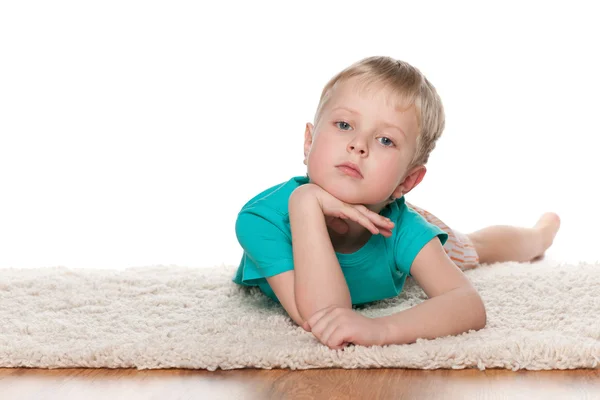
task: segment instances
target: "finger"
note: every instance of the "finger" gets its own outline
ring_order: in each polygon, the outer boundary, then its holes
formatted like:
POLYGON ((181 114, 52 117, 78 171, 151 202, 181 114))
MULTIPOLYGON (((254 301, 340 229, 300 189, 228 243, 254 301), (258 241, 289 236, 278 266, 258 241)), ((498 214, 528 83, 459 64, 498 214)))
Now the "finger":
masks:
POLYGON ((332 334, 329 338, 329 345, 335 346, 336 349, 345 348, 348 344, 348 332, 347 334, 348 327, 344 327, 340 325, 332 334))
POLYGON ((356 222, 360 223, 362 225, 374 234, 378 234, 379 230, 371 221, 371 220, 360 211, 354 207, 348 206, 348 210, 344 213, 349 216, 348 217, 356 222))
POLYGON ((382 215, 370 210, 369 209, 365 207, 364 209, 370 213, 377 225, 380 225, 386 228, 393 228, 395 224, 392 220, 382 215))
POLYGON ((363 205, 357 205, 356 209, 357 208, 372 220, 374 224, 387 228, 393 227, 394 223, 388 218, 369 209, 363 205))
POLYGON ((390 237, 392 236, 392 232, 389 230, 384 229, 380 229, 380 234, 385 237, 390 237))
POLYGON ((321 342, 325 343, 329 346, 333 344, 333 345, 337 345, 340 343, 332 343, 331 339, 334 333, 340 326, 339 315, 332 315, 328 318, 327 325, 320 335, 321 342))
POLYGON ((315 326, 322 317, 327 313, 333 309, 333 305, 322 309, 313 314, 309 319, 308 322, 311 328, 314 328, 315 326))
POLYGON ((327 344, 328 333, 326 337, 326 332, 331 332, 331 329, 335 327, 335 324, 331 322, 337 317, 336 313, 329 312, 322 316, 312 328, 311 331, 316 338, 323 344, 327 344))
POLYGON ((344 347, 344 327, 337 323, 333 323, 329 325, 332 327, 330 334, 329 332, 326 338, 324 335, 323 340, 327 346, 333 349, 340 349, 344 347))
POLYGON ((377 234, 381 233, 380 228, 380 227, 375 224, 368 216, 359 211, 357 212, 361 215, 360 219, 364 222, 361 224, 371 230, 373 234, 377 234))
POLYGON ((362 221, 368 221, 371 223, 362 223, 361 221, 361 225, 365 226, 368 229, 374 234, 380 234, 386 237, 391 237, 392 235, 392 231, 390 230, 394 227, 387 225, 383 226, 379 226, 375 225, 372 221, 370 221, 368 216, 364 216, 365 219, 362 221))
POLYGON ((395 225, 390 219, 372 211, 363 205, 356 205, 355 208, 361 212, 371 220, 378 228, 382 228, 386 230, 391 230, 395 225))
POLYGON ((320 317, 314 324, 311 328, 311 332, 321 340, 321 341, 323 333, 327 328, 332 318, 331 317, 331 313, 326 313, 320 317))
POLYGON ((309 321, 305 321, 302 326, 303 329, 308 332, 311 332, 311 328, 308 322, 309 321))

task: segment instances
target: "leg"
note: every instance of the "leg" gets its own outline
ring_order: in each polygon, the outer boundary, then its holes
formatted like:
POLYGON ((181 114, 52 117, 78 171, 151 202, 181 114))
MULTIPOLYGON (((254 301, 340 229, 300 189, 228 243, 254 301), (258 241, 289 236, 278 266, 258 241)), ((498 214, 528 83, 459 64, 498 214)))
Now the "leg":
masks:
POLYGON ((437 226, 448 234, 448 239, 443 247, 449 258, 456 264, 458 268, 464 271, 474 268, 480 265, 480 260, 474 244, 468 235, 452 229, 434 215, 410 203, 406 202, 407 205, 422 216, 430 223, 437 226))
POLYGON ((533 228, 525 228, 501 225, 487 227, 467 235, 469 236, 475 247, 480 258, 480 262, 488 264, 499 262, 513 261, 520 262, 528 262, 543 256, 546 249, 550 247, 560 226, 560 219, 558 215, 554 213, 544 213, 533 228))

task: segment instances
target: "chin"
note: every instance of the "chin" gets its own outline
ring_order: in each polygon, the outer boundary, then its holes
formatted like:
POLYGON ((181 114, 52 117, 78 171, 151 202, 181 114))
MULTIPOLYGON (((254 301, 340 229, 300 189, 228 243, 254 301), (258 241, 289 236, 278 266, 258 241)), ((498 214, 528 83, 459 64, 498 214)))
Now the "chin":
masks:
POLYGON ((308 173, 311 182, 319 186, 332 195, 342 201, 349 204, 378 204, 380 197, 385 197, 385 193, 377 193, 377 190, 370 190, 364 179, 354 179, 341 174, 336 170, 331 174, 324 173, 322 169, 315 170, 310 167, 308 173))
POLYGON ((332 191, 326 190, 330 193, 335 197, 344 202, 350 204, 366 204, 369 202, 364 197, 354 193, 349 193, 343 190, 336 191, 332 191))
POLYGON ((348 181, 331 178, 322 182, 316 181, 315 183, 333 196, 342 201, 349 204, 369 204, 371 199, 366 198, 364 194, 365 189, 358 186, 354 187, 346 182, 348 181))

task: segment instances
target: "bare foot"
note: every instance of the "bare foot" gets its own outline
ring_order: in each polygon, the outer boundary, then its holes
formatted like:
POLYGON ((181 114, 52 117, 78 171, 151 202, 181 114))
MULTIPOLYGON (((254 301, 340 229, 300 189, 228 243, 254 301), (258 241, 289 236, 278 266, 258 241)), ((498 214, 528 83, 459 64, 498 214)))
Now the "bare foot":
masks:
POLYGON ((536 224, 535 223, 534 229, 537 229, 541 232, 543 240, 542 243, 542 252, 531 261, 535 261, 543 258, 545 251, 551 246, 556 235, 560 227, 560 217, 556 213, 550 212, 545 212, 540 218, 536 224))

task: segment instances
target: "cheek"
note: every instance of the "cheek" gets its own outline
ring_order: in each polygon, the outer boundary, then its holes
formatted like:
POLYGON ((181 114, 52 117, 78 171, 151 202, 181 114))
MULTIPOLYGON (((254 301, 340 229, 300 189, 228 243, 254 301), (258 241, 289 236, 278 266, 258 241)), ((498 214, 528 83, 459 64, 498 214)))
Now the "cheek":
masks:
POLYGON ((317 160, 321 162, 324 160, 331 159, 333 152, 337 146, 334 141, 329 138, 325 137, 321 137, 317 139, 319 140, 314 141, 311 150, 311 155, 317 160))
POLYGON ((403 155, 399 152, 395 150, 391 149, 386 149, 379 147, 381 148, 375 148, 371 150, 371 154, 374 155, 378 166, 385 169, 392 170, 396 170, 402 166, 403 160, 403 155))
POLYGON ((322 148, 318 148, 311 152, 308 165, 310 170, 312 170, 314 174, 324 170, 331 161, 329 160, 331 159, 326 152, 321 151, 322 148))

